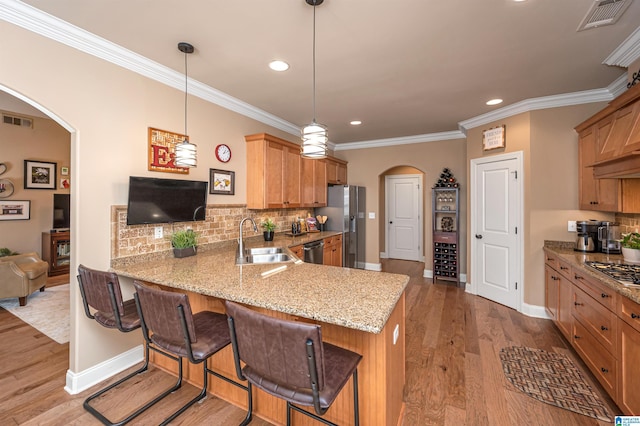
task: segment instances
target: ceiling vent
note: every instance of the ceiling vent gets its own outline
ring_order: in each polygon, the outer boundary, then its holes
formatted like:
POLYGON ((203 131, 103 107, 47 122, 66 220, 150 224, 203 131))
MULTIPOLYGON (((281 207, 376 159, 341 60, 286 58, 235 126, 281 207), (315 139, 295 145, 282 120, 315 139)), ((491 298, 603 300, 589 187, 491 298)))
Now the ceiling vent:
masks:
POLYGON ((33 120, 29 118, 19 117, 3 114, 3 123, 8 124, 25 127, 32 128, 33 126, 33 120))
POLYGON ((632 0, 596 0, 581 22, 576 31, 580 31, 597 27, 614 24, 622 15, 632 2, 632 0))

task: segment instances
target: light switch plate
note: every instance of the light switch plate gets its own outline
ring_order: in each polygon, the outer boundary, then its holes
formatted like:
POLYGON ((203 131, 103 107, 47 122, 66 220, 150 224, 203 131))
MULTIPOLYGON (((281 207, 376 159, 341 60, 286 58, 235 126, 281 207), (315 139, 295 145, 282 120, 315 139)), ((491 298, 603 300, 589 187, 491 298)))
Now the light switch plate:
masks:
POLYGON ((375 216, 375 212, 369 212, 368 216, 370 220, 371 219, 375 219, 376 215, 375 216))
POLYGON ((568 229, 567 227, 568 232, 577 232, 577 225, 576 221, 568 221, 568 229))
POLYGON ((159 226, 154 228, 154 237, 155 239, 159 239, 163 238, 163 227, 159 226))

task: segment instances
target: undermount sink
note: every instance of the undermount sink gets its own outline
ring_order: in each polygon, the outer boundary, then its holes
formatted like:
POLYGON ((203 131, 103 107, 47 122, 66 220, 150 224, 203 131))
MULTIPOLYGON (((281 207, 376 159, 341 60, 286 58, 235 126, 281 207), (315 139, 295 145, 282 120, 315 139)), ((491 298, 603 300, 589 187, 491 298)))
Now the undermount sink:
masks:
POLYGON ((277 247, 259 247, 257 248, 244 249, 244 256, 238 256, 236 260, 236 264, 260 264, 281 263, 295 260, 285 252, 283 248, 277 247))

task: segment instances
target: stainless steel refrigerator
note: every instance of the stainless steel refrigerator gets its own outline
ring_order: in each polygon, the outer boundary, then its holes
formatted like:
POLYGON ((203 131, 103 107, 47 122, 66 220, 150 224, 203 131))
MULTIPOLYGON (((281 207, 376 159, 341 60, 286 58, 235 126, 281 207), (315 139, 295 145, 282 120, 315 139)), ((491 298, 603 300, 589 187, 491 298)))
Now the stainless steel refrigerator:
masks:
POLYGON ((325 226, 325 230, 343 232, 343 267, 365 269, 365 225, 366 221, 365 188, 357 186, 345 185, 328 186, 327 207, 317 208, 316 215, 323 215, 328 217, 325 226))

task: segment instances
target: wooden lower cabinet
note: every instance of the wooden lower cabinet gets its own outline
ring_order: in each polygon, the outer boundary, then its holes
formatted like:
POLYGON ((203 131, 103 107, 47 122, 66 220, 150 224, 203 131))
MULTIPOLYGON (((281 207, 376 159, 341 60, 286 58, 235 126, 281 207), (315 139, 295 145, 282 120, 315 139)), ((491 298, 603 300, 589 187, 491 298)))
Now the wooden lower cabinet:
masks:
POLYGON ((547 265, 545 268, 545 305, 546 311, 552 320, 557 321, 558 319, 559 290, 559 274, 554 269, 547 265))
POLYGON ((323 260, 323 265, 336 266, 343 267, 342 256, 342 234, 330 237, 324 239, 323 260))
POLYGON ((617 364, 615 356, 608 351, 582 324, 579 320, 573 321, 573 334, 572 345, 609 395, 616 401, 617 383, 617 364))
POLYGON ((640 414, 640 372, 640 332, 629 325, 624 320, 619 319, 618 358, 618 386, 616 402, 618 406, 625 414, 636 415, 640 414))
POLYGON ((290 247, 289 250, 291 250, 295 256, 304 261, 304 246, 302 245, 297 245, 299 246, 290 247))

